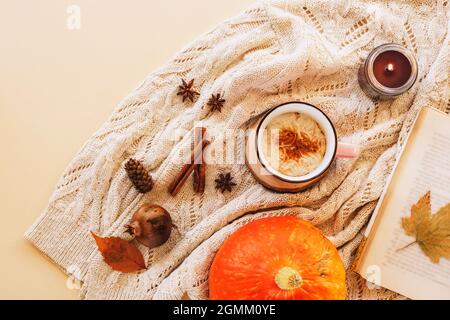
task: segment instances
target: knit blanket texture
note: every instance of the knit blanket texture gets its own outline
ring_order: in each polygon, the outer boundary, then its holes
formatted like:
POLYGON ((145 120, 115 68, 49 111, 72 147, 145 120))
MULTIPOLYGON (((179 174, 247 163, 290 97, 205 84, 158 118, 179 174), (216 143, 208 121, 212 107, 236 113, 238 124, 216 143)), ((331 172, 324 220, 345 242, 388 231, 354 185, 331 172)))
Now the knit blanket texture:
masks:
MULTIPOLYGON (((242 225, 262 217, 291 215, 307 220, 321 229, 338 249, 346 268, 350 267, 357 247, 415 117, 420 107, 429 106, 450 113, 450 71, 449 0, 418 1, 410 0, 373 1, 357 0, 274 0, 257 2, 242 13, 224 22, 192 42, 163 67, 152 73, 132 92, 122 100, 99 130, 88 140, 63 173, 45 210, 24 236, 66 272, 82 282, 81 296, 86 299, 180 299, 186 294, 192 299, 208 299, 208 271, 215 254, 225 239, 242 225), (315 105, 328 115, 336 128, 339 141, 357 144, 362 152, 356 159, 336 159, 325 177, 309 189, 294 194, 272 192, 258 183, 244 163, 245 135, 235 133, 245 131, 269 108, 290 101, 303 101, 315 105), (89 231, 102 236, 130 237, 122 231, 138 207, 147 202, 161 205, 170 212, 176 228, 165 245, 152 249, 138 245, 149 269, 136 273, 114 272, 103 260, 89 231), (378 45, 392 42, 402 44, 411 50, 417 58, 419 73, 417 82, 411 90, 395 99, 373 99, 364 94, 358 83, 357 70, 367 55, 378 45), (191 177, 176 197, 171 196, 166 190, 180 168, 180 155, 189 154, 195 125, 206 127, 212 142, 207 150, 216 159, 228 159, 226 155, 232 153, 234 161, 218 161, 207 166, 205 193, 194 193, 191 177), (123 167, 130 157, 140 160, 156 180, 153 190, 146 194, 137 193, 123 167), (195 87, 200 93, 193 103, 183 101, 176 91, 182 79, 195 79, 195 87), (222 193, 216 189, 214 181, 220 173, 232 172, 236 185, 231 192, 222 193), (226 100, 221 112, 212 112, 207 103, 212 94, 218 93, 226 100)), ((348 299, 397 299, 402 297, 388 290, 367 285, 363 278, 347 270, 348 299)))

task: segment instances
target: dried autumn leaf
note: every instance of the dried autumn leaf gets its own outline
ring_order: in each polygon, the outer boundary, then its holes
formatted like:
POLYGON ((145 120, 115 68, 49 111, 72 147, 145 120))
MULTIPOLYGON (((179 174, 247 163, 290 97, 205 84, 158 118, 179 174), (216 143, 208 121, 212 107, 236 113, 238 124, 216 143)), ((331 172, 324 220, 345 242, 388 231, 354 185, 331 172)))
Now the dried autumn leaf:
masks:
POLYGON ((402 217, 402 227, 407 235, 415 237, 416 240, 407 246, 417 243, 420 247, 424 254, 428 256, 433 263, 439 263, 440 258, 450 258, 450 203, 441 208, 434 214, 431 213, 430 197, 430 192, 427 192, 418 202, 411 207, 411 213, 410 217, 402 217))
POLYGON ((104 238, 96 235, 95 233, 91 232, 103 257, 105 262, 114 270, 124 272, 126 273, 135 272, 146 268, 142 254, 134 244, 117 237, 106 237, 104 238))

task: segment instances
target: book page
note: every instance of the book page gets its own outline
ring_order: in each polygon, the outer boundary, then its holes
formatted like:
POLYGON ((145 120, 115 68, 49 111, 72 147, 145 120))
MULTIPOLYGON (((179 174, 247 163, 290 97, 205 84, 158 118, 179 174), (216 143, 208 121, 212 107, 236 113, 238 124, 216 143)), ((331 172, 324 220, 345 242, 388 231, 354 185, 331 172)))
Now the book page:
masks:
POLYGON ((433 214, 445 204, 450 203, 450 117, 444 114, 429 108, 424 108, 420 113, 402 154, 392 175, 391 180, 377 209, 377 216, 372 222, 372 226, 360 264, 357 270, 363 277, 376 283, 413 299, 450 299, 450 260, 441 257, 439 264, 433 263, 421 250, 417 243, 401 249, 415 240, 414 237, 407 236, 401 226, 401 218, 410 216, 410 209, 427 191, 431 191, 431 204, 433 214))

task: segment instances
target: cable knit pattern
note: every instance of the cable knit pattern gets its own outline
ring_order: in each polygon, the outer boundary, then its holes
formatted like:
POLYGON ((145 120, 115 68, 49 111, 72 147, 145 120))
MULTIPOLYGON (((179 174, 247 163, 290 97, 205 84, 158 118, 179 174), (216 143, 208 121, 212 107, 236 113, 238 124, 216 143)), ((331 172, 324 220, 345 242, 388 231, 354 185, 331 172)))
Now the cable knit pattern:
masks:
MULTIPOLYGON (((26 237, 63 269, 82 280, 82 297, 89 299, 180 299, 185 292, 193 299, 206 299, 208 295, 208 271, 215 253, 226 238, 239 227, 252 220, 265 216, 294 215, 310 221, 321 229, 339 249, 344 263, 348 268, 391 169, 419 108, 426 105, 450 112, 449 75, 449 0, 412 1, 314 0, 291 1, 277 0, 257 3, 238 16, 225 22, 193 42, 162 68, 148 76, 143 83, 122 101, 107 121, 88 141, 66 169, 57 186, 44 213, 27 232, 26 237), (362 151, 358 159, 337 159, 324 179, 310 189, 294 194, 273 193, 259 185, 243 163, 208 165, 205 194, 195 194, 188 183, 175 198, 167 194, 167 186, 180 168, 179 155, 189 149, 194 125, 204 126, 215 138, 209 149, 221 152, 225 130, 248 128, 249 123, 270 107, 292 100, 310 102, 328 114, 335 126, 340 140, 359 144, 362 151), (102 259, 89 233, 90 229, 103 236, 124 236, 123 228, 135 210, 145 202, 160 204, 170 212, 177 228, 163 246, 151 250, 139 245, 148 266, 142 273, 126 274, 112 271, 102 259), (375 46, 388 42, 402 43, 416 54, 419 67, 418 81, 410 91, 394 100, 369 99, 358 86, 357 68, 375 46), (143 196, 132 187, 123 166, 130 157, 141 160, 151 172, 156 182, 153 190, 143 196), (194 103, 185 105, 175 93, 181 78, 196 80, 195 84, 201 94, 194 103), (214 189, 214 179, 219 173, 232 171, 237 186, 231 192, 223 194, 214 189), (221 93, 227 101, 221 112, 211 112, 206 103, 213 93, 221 93)), ((348 271, 349 299, 385 299, 402 297, 383 289, 369 288, 363 279, 348 271)), ((242 160, 244 149, 244 137, 238 136, 231 148, 242 160)))

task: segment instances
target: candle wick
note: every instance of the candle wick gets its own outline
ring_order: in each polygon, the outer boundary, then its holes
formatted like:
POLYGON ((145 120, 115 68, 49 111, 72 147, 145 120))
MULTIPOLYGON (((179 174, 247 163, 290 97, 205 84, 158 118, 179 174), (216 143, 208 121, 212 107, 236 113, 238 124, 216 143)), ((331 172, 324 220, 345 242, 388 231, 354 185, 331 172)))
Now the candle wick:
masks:
POLYGON ((386 70, 390 72, 394 71, 394 65, 391 63, 389 63, 386 68, 386 70))

